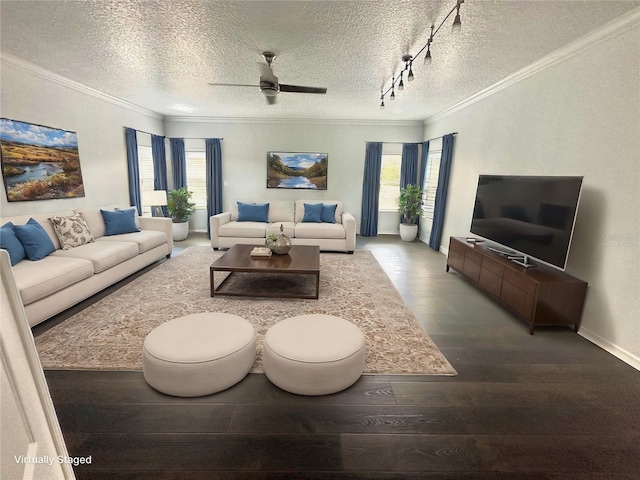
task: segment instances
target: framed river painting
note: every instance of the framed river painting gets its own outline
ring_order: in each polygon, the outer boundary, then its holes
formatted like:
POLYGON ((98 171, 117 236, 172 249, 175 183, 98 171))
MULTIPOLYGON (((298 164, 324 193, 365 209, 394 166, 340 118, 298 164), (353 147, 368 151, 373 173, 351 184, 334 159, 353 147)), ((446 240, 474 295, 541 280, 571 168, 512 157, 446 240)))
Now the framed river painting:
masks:
POLYGON ((267 188, 302 189, 327 190, 327 173, 328 155, 325 153, 303 153, 281 152, 267 152, 267 188))
POLYGON ((78 153, 77 134, 73 132, 4 118, 0 118, 0 163, 8 202, 80 197, 84 197, 84 189, 78 153))

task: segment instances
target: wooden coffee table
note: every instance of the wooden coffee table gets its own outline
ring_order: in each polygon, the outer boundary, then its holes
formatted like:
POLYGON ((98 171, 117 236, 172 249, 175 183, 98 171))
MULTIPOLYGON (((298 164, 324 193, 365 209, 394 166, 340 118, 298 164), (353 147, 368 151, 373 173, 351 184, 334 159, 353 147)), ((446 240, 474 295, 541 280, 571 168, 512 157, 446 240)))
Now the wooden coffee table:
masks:
POLYGON ((265 297, 319 299, 320 265, 319 246, 313 246, 293 245, 289 253, 285 255, 272 254, 271 258, 252 258, 250 252, 256 245, 237 244, 232 247, 210 266, 210 281, 211 297, 217 295, 265 297), (277 291, 268 293, 236 290, 232 291, 221 291, 221 287, 228 281, 235 272, 242 272, 252 274, 281 274, 294 275, 292 274, 315 276, 315 294, 306 295, 282 291, 277 291), (214 283, 214 274, 219 271, 230 273, 216 289, 214 283))

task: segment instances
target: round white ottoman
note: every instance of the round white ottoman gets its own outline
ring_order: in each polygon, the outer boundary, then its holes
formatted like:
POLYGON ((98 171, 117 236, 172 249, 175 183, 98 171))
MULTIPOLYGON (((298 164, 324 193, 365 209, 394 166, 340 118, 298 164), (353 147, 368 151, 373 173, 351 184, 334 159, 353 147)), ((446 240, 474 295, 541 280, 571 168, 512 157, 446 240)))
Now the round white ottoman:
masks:
POLYGON ((365 356, 365 342, 363 333, 353 323, 335 316, 315 314, 294 317, 280 321, 269 329, 264 337, 263 360, 264 371, 269 380, 282 389, 292 393, 303 395, 323 395, 338 392, 350 386, 357 381, 363 371, 365 356))
POLYGON ((145 339, 143 347, 143 372, 145 380, 155 389, 166 394, 183 397, 192 397, 212 394, 230 387, 244 378, 251 368, 255 360, 256 350, 256 334, 252 324, 239 316, 222 313, 198 313, 174 319, 159 326, 151 331, 145 339))

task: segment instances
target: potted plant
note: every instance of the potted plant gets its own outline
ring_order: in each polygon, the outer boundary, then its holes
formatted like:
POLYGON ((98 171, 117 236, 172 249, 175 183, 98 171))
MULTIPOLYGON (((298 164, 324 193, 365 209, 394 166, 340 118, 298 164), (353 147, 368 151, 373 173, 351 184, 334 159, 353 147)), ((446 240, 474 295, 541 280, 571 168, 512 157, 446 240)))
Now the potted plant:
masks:
POLYGON ((167 208, 168 212, 172 219, 173 241, 180 241, 187 238, 189 230, 188 217, 195 212, 195 204, 189 201, 193 192, 188 191, 186 186, 178 189, 170 191, 168 195, 167 208))
POLYGON ((422 203, 423 190, 416 184, 407 184, 400 192, 398 203, 399 208, 403 216, 404 220, 400 225, 400 235, 403 241, 414 241, 418 232, 418 225, 413 221, 423 212, 422 203))

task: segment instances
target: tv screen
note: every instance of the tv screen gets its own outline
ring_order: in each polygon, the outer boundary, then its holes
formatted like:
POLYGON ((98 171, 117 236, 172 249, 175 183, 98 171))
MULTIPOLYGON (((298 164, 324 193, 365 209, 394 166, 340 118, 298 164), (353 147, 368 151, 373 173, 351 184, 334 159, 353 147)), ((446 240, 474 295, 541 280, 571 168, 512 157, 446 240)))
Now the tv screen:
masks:
POLYGON ((565 269, 580 195, 583 176, 527 176, 481 175, 479 177, 471 228, 472 233, 507 247, 521 254, 535 258, 560 269, 565 269))

